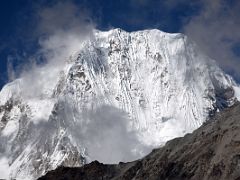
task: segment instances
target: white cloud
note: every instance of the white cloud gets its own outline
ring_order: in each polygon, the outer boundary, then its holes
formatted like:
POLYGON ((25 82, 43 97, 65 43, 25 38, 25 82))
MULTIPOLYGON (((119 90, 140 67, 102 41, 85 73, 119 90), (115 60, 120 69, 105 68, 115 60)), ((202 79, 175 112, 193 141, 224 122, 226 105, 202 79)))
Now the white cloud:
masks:
POLYGON ((206 0, 202 0, 203 9, 201 11, 199 15, 192 17, 188 23, 184 26, 183 31, 197 43, 204 52, 208 54, 211 58, 215 59, 223 69, 233 74, 239 78, 240 74, 239 70, 240 68, 240 58, 232 51, 232 47, 236 44, 240 42, 240 16, 239 11, 240 5, 240 1, 227 2, 223 0, 218 0, 212 1, 206 0))
MULTIPOLYGON (((80 145, 81 144, 87 148, 87 152, 91 160, 97 160, 104 163, 117 163, 121 161, 129 161, 137 159, 148 153, 152 147, 148 147, 142 144, 138 139, 136 132, 130 130, 128 126, 130 119, 128 119, 127 114, 121 110, 112 106, 107 105, 103 105, 93 110, 87 110, 83 112, 82 121, 79 118, 76 126, 75 124, 70 131, 74 134, 80 145)), ((67 117, 72 114, 72 107, 70 111, 66 111, 67 117)), ((71 119, 70 122, 74 122, 71 119)))
MULTIPOLYGON (((36 30, 39 40, 39 48, 36 54, 30 58, 22 69, 20 76, 23 79, 22 84, 23 92, 27 97, 32 96, 39 96, 44 94, 48 94, 54 87, 58 81, 59 75, 69 57, 79 51, 81 47, 83 42, 88 38, 92 36, 92 32, 94 28, 94 24, 92 23, 86 10, 78 8, 75 4, 69 1, 59 1, 58 3, 48 7, 40 8, 37 13, 39 22, 36 30), (39 58, 45 61, 40 66, 36 63, 39 58)), ((9 65, 10 72, 9 77, 11 80, 14 73, 9 65)))
POLYGON ((13 60, 11 56, 8 56, 7 67, 8 79, 9 81, 13 81, 15 78, 15 72, 13 66, 13 60))

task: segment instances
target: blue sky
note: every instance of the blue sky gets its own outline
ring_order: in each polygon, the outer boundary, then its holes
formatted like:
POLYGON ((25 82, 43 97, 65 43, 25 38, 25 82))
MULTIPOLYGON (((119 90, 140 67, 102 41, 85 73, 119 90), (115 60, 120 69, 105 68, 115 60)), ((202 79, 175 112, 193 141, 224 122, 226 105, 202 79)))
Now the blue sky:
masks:
MULTIPOLYGON (((84 0, 80 1, 74 0, 69 1, 43 0, 36 2, 29 0, 2 0, 0 7, 0 22, 1 26, 0 31, 0 88, 7 82, 17 77, 16 72, 20 71, 23 65, 28 63, 32 56, 38 52, 39 46, 39 39, 51 35, 55 28, 60 28, 65 29, 72 26, 76 23, 84 26, 89 23, 94 24, 94 27, 103 30, 107 30, 113 28, 121 28, 127 31, 134 31, 144 29, 156 28, 168 32, 181 32, 186 34, 195 41, 200 47, 204 51, 211 57, 215 59, 224 70, 232 75, 239 81, 240 79, 240 19, 240 3, 236 0, 217 0, 213 1, 205 0, 111 0, 84 0), (59 5, 62 2, 62 13, 57 12, 55 6, 59 5), (75 18, 74 23, 68 24, 69 18, 75 18), (53 15, 51 19, 48 18, 53 15)), ((37 63, 43 63, 42 59, 38 58, 37 63)))

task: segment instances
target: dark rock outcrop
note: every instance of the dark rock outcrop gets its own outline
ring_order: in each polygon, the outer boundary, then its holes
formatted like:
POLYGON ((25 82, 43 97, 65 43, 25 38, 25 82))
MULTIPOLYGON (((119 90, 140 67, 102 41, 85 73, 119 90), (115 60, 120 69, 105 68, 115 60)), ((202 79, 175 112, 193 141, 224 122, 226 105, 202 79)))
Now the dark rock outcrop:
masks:
POLYGON ((86 180, 121 179, 128 180, 132 179, 139 180, 158 180, 211 180, 240 180, 240 105, 238 102, 236 105, 223 111, 204 124, 198 129, 191 134, 188 134, 183 137, 174 139, 168 142, 164 147, 154 150, 147 156, 140 160, 128 163, 120 163, 117 165, 106 165, 95 161, 82 167, 76 168, 60 167, 53 171, 48 172, 45 176, 40 178, 40 180, 60 180, 58 179, 71 180, 77 179, 86 180))

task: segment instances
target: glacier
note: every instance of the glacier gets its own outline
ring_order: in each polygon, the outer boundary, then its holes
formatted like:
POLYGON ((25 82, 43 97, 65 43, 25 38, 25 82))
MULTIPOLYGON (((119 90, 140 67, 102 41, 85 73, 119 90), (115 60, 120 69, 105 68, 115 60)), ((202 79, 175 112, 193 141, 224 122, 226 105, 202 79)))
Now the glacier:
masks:
POLYGON ((0 174, 0 178, 33 179, 42 175, 60 165, 69 166, 80 166, 95 159, 109 163, 115 163, 119 161, 129 161, 144 155, 148 149, 163 145, 167 141, 193 131, 201 125, 217 112, 234 104, 240 97, 240 86, 218 66, 216 62, 200 51, 196 44, 186 36, 180 33, 170 34, 156 29, 130 32, 119 29, 113 29, 108 31, 94 30, 93 36, 83 41, 80 48, 69 57, 60 65, 53 64, 37 67, 29 73, 5 85, 0 93, 0 174))

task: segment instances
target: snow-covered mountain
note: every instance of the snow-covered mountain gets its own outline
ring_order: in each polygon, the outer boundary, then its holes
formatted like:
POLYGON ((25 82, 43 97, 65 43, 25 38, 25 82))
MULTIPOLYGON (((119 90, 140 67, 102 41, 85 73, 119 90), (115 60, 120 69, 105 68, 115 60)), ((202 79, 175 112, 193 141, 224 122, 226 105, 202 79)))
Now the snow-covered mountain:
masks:
POLYGON ((38 67, 32 72, 4 86, 0 93, 0 176, 22 179, 30 179, 38 177, 60 165, 71 166, 79 166, 89 161, 96 159, 107 162, 127 161, 142 155, 144 148, 162 145, 168 140, 192 131, 198 127, 217 111, 234 104, 240 97, 240 88, 229 75, 225 74, 211 59, 199 51, 196 45, 183 34, 171 34, 155 30, 147 30, 128 33, 118 28, 105 32, 95 30, 93 36, 89 39, 84 41, 80 49, 65 61, 64 66, 55 66, 51 68, 44 66, 38 67))

